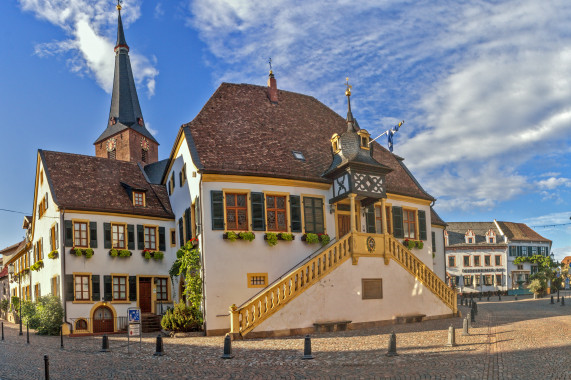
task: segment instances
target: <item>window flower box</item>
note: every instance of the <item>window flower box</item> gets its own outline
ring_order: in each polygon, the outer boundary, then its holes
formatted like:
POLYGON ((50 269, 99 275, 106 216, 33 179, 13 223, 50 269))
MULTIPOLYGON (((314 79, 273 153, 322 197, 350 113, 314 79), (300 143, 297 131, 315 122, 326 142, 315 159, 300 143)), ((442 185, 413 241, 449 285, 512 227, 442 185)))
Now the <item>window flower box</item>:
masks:
POLYGON ((42 260, 40 260, 30 266, 30 270, 34 271, 38 271, 44 267, 44 264, 42 260))
POLYGON ((409 249, 422 249, 424 246, 424 242, 421 240, 414 240, 406 239, 404 240, 403 241, 403 245, 409 249))
POLYGON ((148 260, 152 259, 151 258, 158 261, 163 259, 164 257, 164 253, 160 251, 154 251, 146 249, 141 252, 143 257, 148 260))
POLYGON ((329 235, 324 233, 317 234, 313 233, 307 233, 302 235, 301 240, 307 243, 308 244, 321 243, 322 246, 329 244, 330 240, 331 240, 329 235))
POLYGON ((111 249, 108 254, 112 257, 128 257, 132 256, 132 252, 128 250, 111 249))
MULTIPOLYGON (((223 239, 231 241, 235 241, 239 239, 242 240, 251 241, 255 239, 255 234, 252 232, 245 232, 247 231, 239 232, 237 233, 232 231, 228 231, 222 235, 223 239)), ((195 244, 198 244, 198 240, 197 243, 195 244)))
POLYGON ((59 255, 58 251, 56 250, 54 250, 49 253, 48 254, 48 258, 51 259, 57 259, 59 255))
POLYGON ((89 259, 90 258, 92 257, 94 253, 93 249, 89 248, 77 248, 75 247, 70 249, 70 254, 74 255, 78 257, 84 256, 89 259))

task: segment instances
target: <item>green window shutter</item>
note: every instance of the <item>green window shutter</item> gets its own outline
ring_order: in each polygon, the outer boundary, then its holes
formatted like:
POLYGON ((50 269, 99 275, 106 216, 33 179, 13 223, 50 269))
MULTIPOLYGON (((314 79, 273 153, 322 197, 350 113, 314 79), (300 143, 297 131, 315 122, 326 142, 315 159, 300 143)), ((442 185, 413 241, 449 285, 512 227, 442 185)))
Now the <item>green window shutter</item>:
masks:
POLYGON ((97 223, 95 222, 91 222, 89 223, 90 233, 90 248, 97 248, 97 223))
POLYGON ((425 211, 419 209, 418 214, 419 230, 420 240, 427 240, 427 232, 426 219, 426 215, 425 211))
POLYGON ((111 233, 111 224, 109 223, 103 223, 104 229, 104 248, 106 249, 110 249, 112 248, 111 233))
POLYGON ((201 234, 201 214, 200 203, 200 199, 197 195, 195 198, 194 206, 195 224, 195 237, 201 234))
POLYGON ((179 241, 181 248, 184 244, 184 232, 183 217, 179 218, 179 241))
POLYGON ((69 247, 72 247, 74 242, 73 241, 73 225, 72 221, 68 220, 64 220, 65 236, 65 245, 69 247))
POLYGON ((74 278, 72 274, 67 274, 66 273, 64 282, 65 292, 65 300, 68 301, 74 301, 74 278))
POLYGON ((216 191, 212 190, 211 193, 211 206, 212 230, 224 230, 224 199, 222 191, 216 191))
POLYGON ((139 251, 144 249, 144 230, 143 225, 137 225, 137 241, 139 251))
POLYGON ((184 215, 186 227, 185 236, 185 241, 189 241, 192 237, 192 232, 191 217, 191 213, 190 208, 187 208, 185 211, 184 215))
POLYGON ((305 197, 303 198, 305 233, 316 233, 316 234, 324 232, 324 222, 323 201, 321 198, 305 197))
POLYGON ((134 225, 130 224, 128 224, 127 227, 127 233, 128 249, 130 250, 134 250, 135 248, 135 242, 134 225))
POLYGON ((129 300, 132 301, 137 301, 137 277, 135 276, 129 276, 129 300))
POLYGON ((159 250, 164 252, 166 248, 166 244, 165 227, 159 227, 158 230, 159 234, 158 239, 159 237, 159 250))
POLYGON ((266 226, 265 225, 265 201, 263 193, 256 193, 252 192, 251 195, 251 201, 252 223, 252 230, 257 231, 265 231, 266 226))
POLYGON ((92 301, 100 301, 101 299, 100 286, 100 275, 92 275, 92 301))
POLYGON ((168 191, 168 195, 170 196, 172 195, 171 186, 171 182, 169 179, 167 186, 168 191))
POLYGON ((301 211, 300 196, 294 195, 290 195, 290 210, 291 228, 291 232, 302 232, 301 215, 301 211))
POLYGON ((434 231, 431 232, 432 242, 432 252, 435 253, 436 251, 436 235, 434 231))
POLYGON ((402 208, 397 206, 393 206, 392 210, 393 216, 393 225, 394 237, 397 238, 402 238, 404 237, 403 216, 403 212, 402 208))
POLYGON ((104 275, 104 296, 103 300, 106 301, 111 301, 113 300, 112 283, 112 276, 108 275, 104 275))
POLYGON ((375 221, 375 209, 374 205, 372 205, 366 208, 366 229, 367 233, 374 233, 376 232, 375 221))

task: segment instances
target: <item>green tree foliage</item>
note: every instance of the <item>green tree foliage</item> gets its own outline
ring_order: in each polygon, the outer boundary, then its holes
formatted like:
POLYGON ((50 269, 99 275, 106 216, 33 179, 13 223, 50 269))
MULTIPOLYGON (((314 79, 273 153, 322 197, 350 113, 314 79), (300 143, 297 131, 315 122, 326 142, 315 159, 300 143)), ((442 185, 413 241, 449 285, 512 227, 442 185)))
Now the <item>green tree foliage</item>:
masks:
POLYGON ((178 332, 196 331, 201 329, 202 323, 202 316, 199 309, 185 305, 183 301, 181 301, 175 305, 174 309, 169 309, 162 318, 161 325, 163 329, 178 332))
POLYGON ((36 304, 31 301, 27 300, 22 302, 22 319, 23 323, 28 325, 32 329, 37 329, 40 323, 36 310, 36 304))
POLYGON ((62 324, 63 316, 63 307, 59 297, 52 295, 40 297, 36 305, 36 315, 39 321, 39 325, 37 329, 38 334, 43 335, 58 335, 62 324))
MULTIPOLYGON (((194 246, 190 240, 182 247, 177 251, 177 258, 169 271, 171 278, 183 275, 185 280, 183 293, 189 302, 190 314, 193 319, 193 323, 198 326, 202 326, 203 322, 203 315, 201 310, 202 300, 201 256, 198 246, 194 246)), ((182 309, 178 311, 182 314, 182 309)), ((168 320, 164 323, 169 323, 168 320)))

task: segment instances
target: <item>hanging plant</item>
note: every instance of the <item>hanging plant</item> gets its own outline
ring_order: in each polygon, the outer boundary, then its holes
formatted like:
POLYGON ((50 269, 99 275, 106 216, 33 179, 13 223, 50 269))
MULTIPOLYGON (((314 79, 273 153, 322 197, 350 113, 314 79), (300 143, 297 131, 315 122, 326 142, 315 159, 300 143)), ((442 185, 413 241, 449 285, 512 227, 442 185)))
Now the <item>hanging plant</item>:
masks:
POLYGON ((59 255, 57 250, 54 250, 49 253, 48 254, 48 258, 51 259, 57 259, 59 255))
POLYGON ((119 255, 119 251, 116 249, 112 249, 109 251, 109 255, 112 257, 117 257, 119 255))
POLYGON ((164 253, 160 251, 155 251, 153 254, 153 259, 158 260, 156 261, 161 260, 164 258, 164 253))
POLYGON ((233 242, 234 241, 236 241, 239 237, 239 235, 232 231, 229 231, 223 234, 223 239, 226 239, 233 242))
POLYGON ((132 256, 132 252, 128 250, 120 250, 119 253, 119 257, 128 257, 132 256))
POLYGON ((280 240, 286 241, 290 241, 294 240, 295 236, 294 235, 290 233, 285 233, 283 232, 278 235, 278 236, 280 240))
POLYGON ((38 271, 44 267, 44 264, 42 260, 37 261, 37 262, 30 266, 30 270, 34 271, 38 271))
POLYGON ((86 250, 85 248, 84 254, 85 252, 85 257, 89 259, 90 258, 92 257, 94 253, 93 249, 89 248, 87 248, 86 250))
POLYGON ((416 246, 418 249, 422 249, 424 246, 424 242, 422 241, 418 241, 416 242, 416 246))
POLYGON ((307 242, 305 243, 312 244, 317 243, 320 241, 318 235, 313 233, 307 233, 303 235, 301 240, 307 242))
POLYGON ((331 240, 328 234, 322 233, 317 235, 319 236, 318 237, 320 242, 322 246, 329 244, 330 240, 331 240))
POLYGON ((269 246, 273 246, 277 245, 278 239, 278 235, 275 233, 268 232, 270 233, 266 233, 264 238, 268 243, 269 246))
POLYGON ((240 232, 239 235, 240 239, 245 240, 250 242, 255 239, 255 234, 252 232, 240 232))

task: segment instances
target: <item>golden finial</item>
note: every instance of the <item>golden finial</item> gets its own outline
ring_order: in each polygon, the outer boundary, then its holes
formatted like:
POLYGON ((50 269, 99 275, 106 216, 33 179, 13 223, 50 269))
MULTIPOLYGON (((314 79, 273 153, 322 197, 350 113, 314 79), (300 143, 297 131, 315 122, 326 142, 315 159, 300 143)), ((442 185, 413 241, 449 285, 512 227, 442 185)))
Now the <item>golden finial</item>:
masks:
POLYGON ((272 60, 270 56, 268 63, 269 63, 270 70, 269 73, 270 75, 273 74, 272 65, 272 60))
POLYGON ((352 87, 353 86, 349 85, 349 77, 346 78, 346 84, 345 82, 346 88, 345 95, 347 96, 351 96, 351 89, 352 87))
POLYGON ((122 0, 117 0, 117 4, 116 7, 119 12, 122 8, 122 5, 121 7, 122 0))

